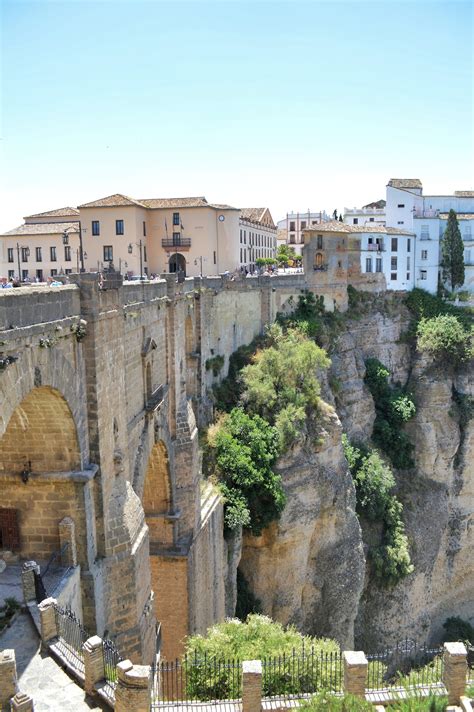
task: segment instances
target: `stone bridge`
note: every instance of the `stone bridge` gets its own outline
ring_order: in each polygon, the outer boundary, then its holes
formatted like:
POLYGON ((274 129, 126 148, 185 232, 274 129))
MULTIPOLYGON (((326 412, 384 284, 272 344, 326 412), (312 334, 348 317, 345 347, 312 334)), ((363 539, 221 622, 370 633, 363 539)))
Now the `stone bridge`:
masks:
POLYGON ((150 662, 154 653, 156 619, 162 622, 163 652, 168 659, 181 653, 183 639, 189 632, 204 632, 209 625, 224 617, 227 556, 223 534, 222 502, 201 476, 198 428, 206 425, 213 411, 209 395, 213 383, 227 373, 229 356, 241 345, 248 343, 306 286, 303 274, 236 280, 225 277, 188 279, 178 283, 174 274, 149 284, 123 284, 120 275, 71 274, 73 283, 59 288, 26 288, 0 291, 0 553, 11 551, 22 559, 44 560, 60 548, 59 521, 69 516, 75 523, 77 553, 81 575, 81 610, 77 611, 89 631, 115 638, 119 649, 135 662, 150 662), (217 377, 209 367, 209 360, 220 354, 226 361, 217 377))

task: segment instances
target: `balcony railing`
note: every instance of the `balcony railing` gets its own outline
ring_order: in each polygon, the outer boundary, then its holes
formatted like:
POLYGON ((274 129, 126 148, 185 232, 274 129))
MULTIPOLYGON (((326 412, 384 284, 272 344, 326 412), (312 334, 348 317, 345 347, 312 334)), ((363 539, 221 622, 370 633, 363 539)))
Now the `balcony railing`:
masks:
POLYGON ((187 248, 191 247, 191 238, 163 238, 161 242, 163 247, 167 248, 174 247, 187 247, 187 248))
POLYGON ((384 245, 376 244, 370 244, 367 246, 367 250, 373 252, 380 252, 385 251, 385 247, 384 245))

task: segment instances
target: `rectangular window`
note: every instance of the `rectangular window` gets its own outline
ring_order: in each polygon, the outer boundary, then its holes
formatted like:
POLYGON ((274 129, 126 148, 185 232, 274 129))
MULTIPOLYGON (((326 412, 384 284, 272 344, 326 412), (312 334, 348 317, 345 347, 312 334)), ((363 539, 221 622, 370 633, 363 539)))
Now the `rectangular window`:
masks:
POLYGON ((65 274, 68 275, 72 273, 72 269, 70 268, 66 268, 65 270, 65 274))
POLYGON ((398 204, 398 206, 396 207, 400 208, 404 208, 405 206, 405 204, 398 204))
POLYGON ((408 238, 407 241, 407 251, 408 253, 411 252, 411 238, 408 238))
POLYGON ((92 235, 95 236, 99 236, 100 234, 100 223, 98 220, 94 220, 93 222, 92 220, 92 235))
POLYGON ((113 261, 113 246, 104 246, 103 249, 103 258, 105 262, 109 262, 113 261))
POLYGON ((301 230, 304 230, 305 229, 307 224, 306 221, 301 221, 301 230))
POLYGON ((246 244, 246 230, 244 230, 244 244, 246 244))
POLYGON ((372 216, 370 219, 369 217, 369 222, 374 222, 374 218, 372 216))
POLYGON ((143 221, 143 236, 146 236, 146 223, 147 222, 143 221))
POLYGON ((53 277, 57 275, 57 269, 53 268, 50 271, 50 275, 53 277))
POLYGON ((382 259, 380 258, 376 258, 376 272, 380 273, 381 271, 382 273, 382 259))
POLYGON ((36 260, 37 262, 41 262, 42 260, 42 249, 41 247, 37 247, 35 248, 36 254, 36 260))
POLYGON ((397 221, 397 224, 400 225, 404 225, 404 221, 397 221))
POLYGON ((353 223, 354 225, 358 225, 358 218, 353 218, 353 223))
POLYGON ((397 270, 397 257, 391 257, 391 270, 397 270))
POLYGON ((372 271, 372 259, 370 258, 366 258, 366 273, 371 273, 372 271))
POLYGON ((241 228, 240 230, 240 242, 242 243, 243 236, 243 232, 241 228))
POLYGON ((295 223, 294 221, 290 221, 290 226, 289 228, 290 232, 294 232, 295 230, 295 223))
POLYGON ((36 277, 41 283, 43 280, 43 270, 41 269, 37 269, 36 272, 36 277))
POLYGON ((407 264, 406 268, 408 272, 410 269, 410 257, 407 257, 407 264))
POLYGON ((118 219, 115 221, 116 225, 116 235, 123 235, 124 233, 124 221, 120 219, 118 219))
POLYGON ((174 212, 173 215, 173 225, 180 225, 180 216, 179 212, 174 212))
POLYGON ((216 251, 214 251, 213 254, 213 261, 215 265, 216 263, 216 251))
POLYGON ((425 224, 422 224, 421 227, 421 236, 420 234, 421 239, 429 239, 429 225, 425 224))
POLYGON ((21 250, 21 256, 22 262, 28 262, 29 252, 29 248, 22 247, 21 250))
POLYGON ((8 248, 7 252, 8 256, 8 258, 7 259, 9 263, 13 263, 14 261, 14 248, 8 248))
POLYGON ((64 255, 65 261, 71 261, 71 247, 68 245, 67 244, 64 248, 64 255))
POLYGON ((289 237, 289 242, 292 244, 296 243, 295 242, 295 236, 294 234, 290 234, 289 237))
POLYGON ((322 235, 318 235, 317 238, 317 249, 323 249, 323 237, 322 235))
POLYGON ((27 278, 28 280, 29 273, 28 269, 23 269, 22 272, 22 279, 24 282, 27 278))
POLYGON ((14 270, 8 270, 8 279, 14 279, 15 274, 14 270))
POLYGON ((428 251, 426 250, 421 250, 421 259, 425 260, 426 259, 428 258, 428 251))
POLYGON ((57 261, 56 246, 51 246, 50 249, 50 261, 57 261))
POLYGON ((147 262, 147 250, 146 246, 143 246, 143 256, 144 262, 147 262))
POLYGON ((396 281, 397 279, 397 273, 393 273, 392 271, 391 276, 391 281, 396 281))
POLYGON ((243 258, 242 248, 240 248, 240 263, 242 263, 242 256, 243 258))
POLYGON ((408 272, 406 276, 407 281, 411 280, 410 279, 410 273, 408 272))
POLYGON ((467 240, 471 240, 471 225, 466 225, 464 228, 464 239, 467 240))
POLYGON ((398 248, 398 238, 391 237, 391 251, 393 252, 397 252, 398 248))
POLYGON ((427 271, 425 270, 420 270, 420 279, 423 280, 427 280, 427 271))
POLYGON ((178 246, 181 244, 181 233, 179 232, 173 232, 172 239, 173 241, 173 245, 178 246))

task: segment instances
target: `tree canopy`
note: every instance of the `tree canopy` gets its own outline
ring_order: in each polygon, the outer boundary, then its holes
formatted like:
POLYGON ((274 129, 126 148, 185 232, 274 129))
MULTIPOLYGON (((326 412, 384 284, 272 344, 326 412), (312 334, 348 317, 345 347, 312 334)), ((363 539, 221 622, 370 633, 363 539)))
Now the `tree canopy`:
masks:
POLYGON ((441 243, 441 261, 443 280, 449 283, 453 290, 457 287, 463 285, 465 279, 464 256, 464 248, 456 213, 452 208, 449 213, 447 224, 441 243))

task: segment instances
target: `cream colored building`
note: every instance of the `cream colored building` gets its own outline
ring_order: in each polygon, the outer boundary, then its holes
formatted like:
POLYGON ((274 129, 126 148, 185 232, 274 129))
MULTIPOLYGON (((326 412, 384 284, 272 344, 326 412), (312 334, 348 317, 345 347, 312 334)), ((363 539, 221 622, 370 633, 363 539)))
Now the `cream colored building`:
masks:
POLYGON ((241 212, 239 224, 239 262, 241 270, 254 271, 256 267, 256 260, 259 258, 273 258, 276 256, 277 240, 277 229, 270 212, 268 208, 243 208, 241 212))
POLYGON ((79 212, 76 208, 67 207, 25 217, 24 224, 0 236, 0 278, 43 281, 51 276, 76 272, 79 266, 79 212))

